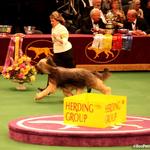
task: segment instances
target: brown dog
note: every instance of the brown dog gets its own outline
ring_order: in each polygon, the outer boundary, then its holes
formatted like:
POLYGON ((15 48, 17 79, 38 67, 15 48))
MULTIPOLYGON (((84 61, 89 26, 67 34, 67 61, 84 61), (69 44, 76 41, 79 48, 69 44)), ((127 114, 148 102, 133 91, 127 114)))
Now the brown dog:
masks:
POLYGON ((75 90, 76 90, 76 94, 80 94, 84 89, 85 87, 97 90, 103 93, 104 94, 111 94, 111 88, 106 86, 103 82, 102 80, 103 80, 109 76, 102 75, 97 72, 94 72, 94 73, 88 70, 81 68, 68 68, 60 67, 56 66, 51 57, 47 58, 49 59, 41 59, 36 66, 37 70, 42 73, 50 75, 49 76, 49 83, 46 89, 36 94, 36 95, 35 99, 37 100, 41 99, 49 94, 54 93, 58 87, 62 89, 65 96, 71 96, 73 95, 72 91, 75 90))

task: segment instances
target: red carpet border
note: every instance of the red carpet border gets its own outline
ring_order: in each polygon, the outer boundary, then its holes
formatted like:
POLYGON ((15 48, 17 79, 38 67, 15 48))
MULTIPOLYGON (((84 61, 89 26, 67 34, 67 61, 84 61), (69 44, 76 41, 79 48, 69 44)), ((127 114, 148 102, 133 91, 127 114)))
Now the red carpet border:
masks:
POLYGON ((115 126, 107 128, 101 129, 103 128, 92 128, 75 126, 69 125, 65 125, 63 122, 63 115, 48 115, 44 116, 30 116, 25 118, 21 118, 14 120, 9 123, 9 137, 17 141, 28 143, 44 145, 59 146, 79 146, 83 147, 84 146, 88 147, 109 146, 128 146, 138 144, 150 144, 150 118, 144 117, 132 116, 128 116, 127 118, 127 122, 119 126, 115 126))

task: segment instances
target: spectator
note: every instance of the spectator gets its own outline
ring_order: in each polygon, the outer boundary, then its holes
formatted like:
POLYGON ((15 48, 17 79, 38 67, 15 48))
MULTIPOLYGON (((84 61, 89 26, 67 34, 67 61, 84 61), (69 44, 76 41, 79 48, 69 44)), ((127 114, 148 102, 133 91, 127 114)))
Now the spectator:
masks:
POLYGON ((146 35, 144 34, 149 33, 149 27, 145 20, 142 18, 138 17, 138 15, 135 9, 130 9, 129 11, 128 9, 127 15, 127 19, 124 23, 124 28, 129 29, 133 35, 146 35))
POLYGON ((142 2, 146 5, 143 6, 144 16, 144 18, 150 27, 150 0, 147 0, 147 3, 146 0, 142 0, 145 2, 142 2))
POLYGON ((120 0, 122 5, 123 6, 128 5, 128 4, 130 0, 120 0))
POLYGON ((121 2, 118 0, 112 0, 111 5, 111 10, 114 15, 115 21, 114 23, 118 29, 118 27, 123 27, 123 23, 126 17, 125 16, 124 11, 123 11, 121 2))
POLYGON ((80 29, 81 31, 80 32, 84 34, 92 34, 94 32, 102 32, 103 34, 105 26, 105 25, 102 20, 100 14, 101 16, 101 11, 97 8, 93 8, 90 13, 90 16, 87 17, 83 19, 81 28, 80 29))
POLYGON ((78 3, 78 7, 80 15, 83 16, 84 14, 84 10, 83 12, 84 9, 93 5, 92 2, 92 0, 91 1, 87 0, 79 0, 78 3))
POLYGON ((85 18, 89 16, 92 9, 94 8, 98 8, 100 11, 101 15, 100 16, 103 22, 106 23, 105 17, 102 10, 101 11, 102 0, 92 0, 92 2, 93 6, 88 6, 84 8, 82 14, 82 18, 85 18))
POLYGON ((102 3, 102 9, 105 15, 107 12, 109 12, 107 11, 111 9, 111 4, 112 0, 103 0, 102 3))
POLYGON ((128 11, 131 5, 132 1, 133 0, 124 0, 127 2, 122 2, 122 6, 125 16, 127 15, 127 11, 128 11))
POLYGON ((138 17, 143 18, 144 18, 144 14, 142 9, 141 8, 141 1, 139 0, 132 0, 132 1, 130 9, 135 9, 137 12, 138 17))
POLYGON ((84 20, 87 20, 84 18, 88 18, 90 15, 91 10, 94 8, 96 8, 100 10, 99 13, 100 11, 100 16, 104 24, 105 22, 106 24, 106 20, 104 15, 101 9, 102 0, 91 0, 92 3, 92 7, 89 2, 89 5, 86 5, 86 7, 83 7, 85 8, 81 10, 83 11, 80 11, 81 16, 80 17, 78 21, 78 28, 75 33, 77 33, 81 30, 79 29, 82 28, 82 23, 83 25, 84 20))

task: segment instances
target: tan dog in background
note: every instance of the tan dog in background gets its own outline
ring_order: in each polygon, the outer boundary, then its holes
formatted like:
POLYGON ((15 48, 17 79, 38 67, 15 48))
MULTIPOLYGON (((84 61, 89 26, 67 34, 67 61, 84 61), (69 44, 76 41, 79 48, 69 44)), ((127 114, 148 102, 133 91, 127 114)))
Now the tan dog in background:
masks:
POLYGON ((49 56, 49 55, 53 56, 53 55, 50 50, 52 49, 48 47, 29 47, 28 49, 29 51, 33 51, 35 53, 35 57, 32 59, 40 58, 38 57, 42 54, 45 54, 45 56, 49 56))

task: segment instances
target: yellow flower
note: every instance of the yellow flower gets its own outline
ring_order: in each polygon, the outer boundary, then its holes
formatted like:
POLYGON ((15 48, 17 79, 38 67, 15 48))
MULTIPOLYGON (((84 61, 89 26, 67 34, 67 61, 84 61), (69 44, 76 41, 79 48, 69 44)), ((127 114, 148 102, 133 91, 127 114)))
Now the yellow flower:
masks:
POLYGON ((27 62, 31 62, 31 58, 29 57, 27 57, 26 60, 27 62))
POLYGON ((5 78, 10 79, 10 75, 11 74, 7 73, 5 74, 5 78))
POLYGON ((12 66, 10 66, 6 68, 6 72, 8 72, 12 70, 13 70, 12 66))
POLYGON ((13 63, 11 66, 7 67, 3 74, 4 78, 9 79, 11 79, 15 81, 24 83, 25 82, 30 82, 35 80, 35 76, 37 72, 36 71, 35 67, 31 65, 31 58, 25 55, 24 55, 21 57, 16 61, 14 62, 13 63))
POLYGON ((14 68, 16 71, 20 69, 18 66, 14 68))
POLYGON ((31 77, 30 75, 30 80, 33 81, 35 81, 35 76, 33 74, 31 77))
POLYGON ((28 68, 27 70, 26 68, 23 73, 25 74, 23 75, 27 75, 29 72, 28 68))
POLYGON ((18 59, 17 63, 18 61, 18 64, 22 64, 23 62, 23 60, 22 59, 18 59))
POLYGON ((26 70, 30 71, 29 70, 31 69, 30 65, 26 65, 26 70))
POLYGON ((32 72, 36 74, 37 72, 34 66, 31 66, 31 68, 32 72))

